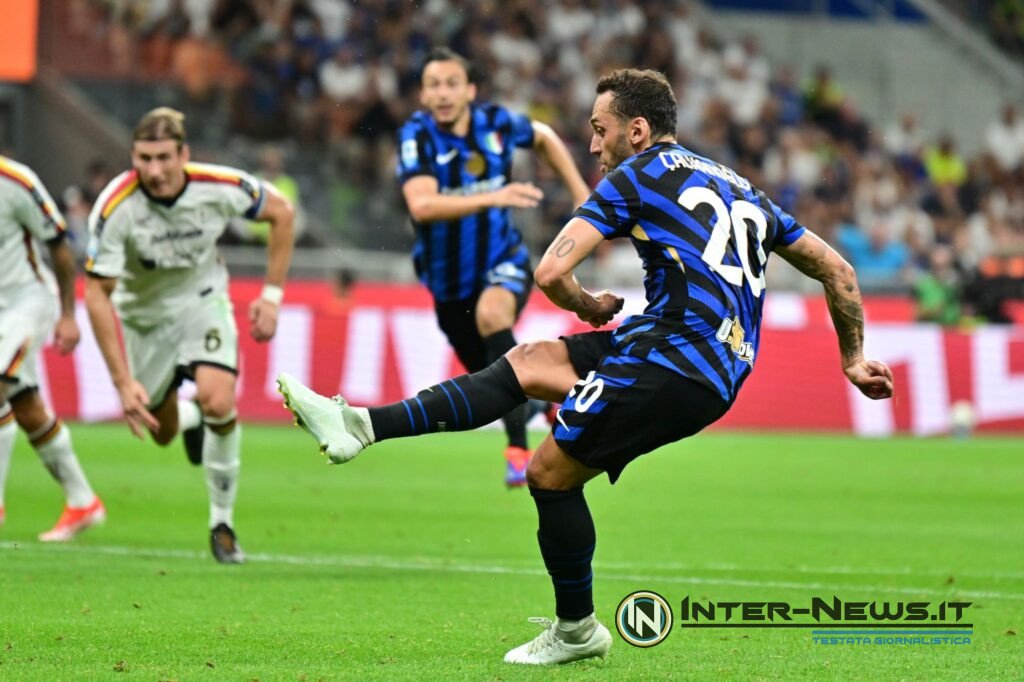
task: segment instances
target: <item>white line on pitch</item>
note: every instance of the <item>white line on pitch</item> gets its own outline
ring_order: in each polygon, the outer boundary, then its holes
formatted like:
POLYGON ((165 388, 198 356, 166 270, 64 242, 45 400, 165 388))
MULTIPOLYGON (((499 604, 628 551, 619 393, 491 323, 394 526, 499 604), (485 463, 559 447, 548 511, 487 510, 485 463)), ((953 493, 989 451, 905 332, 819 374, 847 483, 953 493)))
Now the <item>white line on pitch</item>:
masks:
MULTIPOLYGON (((942 589, 927 587, 888 586, 769 580, 650 575, 601 572, 598 579, 647 584, 656 582, 701 585, 718 585, 762 588, 893 593, 919 595, 957 596, 967 598, 1024 601, 1024 594, 1012 592, 942 589)), ((433 571, 445 573, 494 574, 529 576, 542 576, 547 574, 545 570, 497 565, 461 563, 445 559, 422 557, 409 559, 375 556, 307 556, 257 553, 246 555, 250 562, 307 566, 331 566, 353 568, 372 568, 405 571, 433 571)), ((26 544, 2 540, 0 550, 89 554, 174 559, 208 559, 206 552, 166 549, 151 549, 115 546, 59 545, 26 544)))
MULTIPOLYGON (((944 578, 952 575, 958 578, 1003 579, 1020 580, 1024 579, 1024 572, 1002 571, 985 571, 959 570, 952 568, 945 571, 921 570, 909 567, 887 568, 866 568, 847 566, 811 566, 803 564, 788 566, 764 566, 752 567, 728 563, 710 563, 699 565, 680 563, 651 562, 643 566, 649 570, 713 572, 828 574, 847 575, 907 576, 918 577, 935 577, 944 578)), ((636 564, 632 562, 601 561, 595 563, 607 568, 635 568, 636 564)))

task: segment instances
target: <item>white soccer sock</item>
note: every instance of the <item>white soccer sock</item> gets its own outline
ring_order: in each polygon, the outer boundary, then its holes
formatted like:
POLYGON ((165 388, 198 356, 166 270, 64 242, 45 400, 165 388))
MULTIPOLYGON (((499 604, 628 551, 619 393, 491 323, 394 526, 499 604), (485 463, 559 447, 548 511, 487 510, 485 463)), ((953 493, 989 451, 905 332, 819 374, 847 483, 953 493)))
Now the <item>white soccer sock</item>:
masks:
POLYGON ((70 432, 59 419, 54 418, 50 423, 29 436, 34 448, 46 467, 54 478, 62 486, 69 508, 85 508, 95 499, 95 494, 87 480, 72 447, 70 432))
POLYGON ((577 643, 582 642, 590 638, 597 626, 597 622, 593 613, 588 616, 579 620, 569 620, 558 618, 556 620, 556 627, 563 640, 572 643, 577 643))
POLYGON ((178 400, 177 404, 179 424, 179 431, 185 431, 199 426, 202 422, 202 415, 198 405, 193 400, 178 400))
POLYGON ((17 432, 17 427, 12 410, 9 404, 5 403, 0 406, 0 507, 3 507, 6 482, 12 456, 13 448, 17 432))
POLYGON ((221 523, 233 527, 233 508, 236 497, 240 465, 241 424, 236 423, 230 432, 223 434, 218 434, 209 427, 231 422, 237 417, 233 414, 228 418, 215 420, 210 418, 205 418, 205 434, 203 448, 203 464, 205 471, 210 504, 210 529, 221 523))

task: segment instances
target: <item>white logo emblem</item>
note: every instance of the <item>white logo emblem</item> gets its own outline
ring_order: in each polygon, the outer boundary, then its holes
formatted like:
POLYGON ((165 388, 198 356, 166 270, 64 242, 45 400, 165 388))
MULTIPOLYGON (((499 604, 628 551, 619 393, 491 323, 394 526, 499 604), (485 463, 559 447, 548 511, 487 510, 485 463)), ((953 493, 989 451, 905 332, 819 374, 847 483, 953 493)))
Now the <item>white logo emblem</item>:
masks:
POLYGON ((459 153, 459 149, 450 149, 448 153, 442 154, 437 154, 435 158, 436 162, 441 165, 445 165, 455 158, 459 153))

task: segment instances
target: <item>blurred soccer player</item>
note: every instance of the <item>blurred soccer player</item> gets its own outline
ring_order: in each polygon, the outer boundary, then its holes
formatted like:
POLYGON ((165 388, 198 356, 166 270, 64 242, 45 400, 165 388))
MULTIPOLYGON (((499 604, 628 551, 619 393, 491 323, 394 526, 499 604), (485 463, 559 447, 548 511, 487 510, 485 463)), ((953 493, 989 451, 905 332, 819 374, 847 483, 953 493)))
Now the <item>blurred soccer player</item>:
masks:
POLYGON ((245 559, 232 527, 240 460, 241 427, 236 423, 237 330, 227 290, 228 274, 214 246, 231 218, 237 215, 270 222, 266 281, 261 296, 249 305, 250 334, 261 343, 273 338, 292 250, 293 206, 273 189, 247 173, 228 167, 191 163, 182 113, 161 107, 144 115, 133 133, 132 169, 116 177, 100 195, 89 218, 86 302, 93 328, 132 433, 141 438, 147 429, 158 444, 168 445, 180 428, 190 462, 204 466, 210 504, 211 550, 221 563, 239 563, 245 559), (177 400, 177 389, 185 377, 195 381, 197 402, 177 400), (118 315, 128 362, 118 343, 118 315))
POLYGON ((724 415, 757 359, 767 256, 773 250, 823 286, 838 337, 842 368, 848 379, 872 399, 892 396, 892 374, 883 363, 864 359, 862 303, 854 271, 837 253, 734 172, 675 143, 676 99, 664 75, 654 71, 618 70, 599 80, 591 123, 594 131, 590 149, 607 175, 547 250, 534 276, 550 299, 596 328, 610 322, 624 301, 610 291, 591 293, 581 287, 572 272, 605 238, 630 237, 644 263, 648 305, 643 313, 628 317, 615 331, 592 332, 522 345, 484 370, 450 380, 394 405, 364 409, 319 396, 285 374, 278 379, 288 407, 334 463, 346 462, 374 441, 429 432, 473 428, 531 397, 564 401, 552 431, 534 454, 526 475, 539 514, 539 548, 554 586, 557 622, 544 621, 545 632, 504 656, 511 663, 552 664, 605 655, 611 645, 611 634, 594 617, 591 562, 597 536, 583 493, 584 484, 604 471, 613 483, 633 458, 694 434, 724 415))
POLYGON ((65 239, 65 221, 44 186, 30 168, 0 155, 0 525, 5 521, 4 492, 16 434, 16 424, 22 428, 48 470, 64 491, 66 502, 63 514, 52 529, 39 536, 41 541, 67 541, 79 532, 105 519, 105 508, 88 483, 73 449, 69 430, 47 408, 38 390, 38 353, 52 330, 60 354, 69 354, 79 342, 79 331, 75 318, 75 264, 73 254, 65 239), (39 241, 47 243, 56 278, 57 291, 54 287, 54 275, 38 256, 39 241))
MULTIPOLYGON (((516 345, 512 329, 528 299, 532 284, 529 254, 519 231, 512 225, 510 208, 535 207, 544 195, 534 184, 510 181, 513 153, 516 147, 533 148, 565 182, 577 207, 590 193, 565 146, 549 126, 491 103, 475 103, 476 89, 468 62, 449 48, 437 48, 428 55, 423 66, 420 101, 426 110, 413 114, 400 131, 398 175, 415 230, 414 264, 418 275, 431 292, 439 324, 463 365, 471 372, 485 368, 516 345)), ((526 406, 515 406, 503 417, 509 443, 505 451, 507 485, 524 486, 526 466, 530 456, 526 436, 526 406)))

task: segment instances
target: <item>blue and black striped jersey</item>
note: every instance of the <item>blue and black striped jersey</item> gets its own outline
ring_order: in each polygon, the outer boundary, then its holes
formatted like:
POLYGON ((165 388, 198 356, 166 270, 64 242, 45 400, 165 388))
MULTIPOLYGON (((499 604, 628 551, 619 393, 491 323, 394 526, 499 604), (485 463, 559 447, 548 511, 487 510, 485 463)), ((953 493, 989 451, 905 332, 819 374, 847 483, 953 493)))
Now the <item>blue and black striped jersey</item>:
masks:
MULTIPOLYGON (((494 104, 472 104, 470 129, 465 137, 456 136, 440 129, 428 112, 417 112, 401 127, 398 175, 401 184, 415 176, 425 174, 435 176, 441 193, 467 195, 496 190, 510 181, 514 147, 531 147, 535 139, 530 119, 494 104)), ((413 256, 418 275, 438 302, 468 299, 484 289, 484 273, 506 260, 523 269, 529 268, 529 255, 520 233, 512 224, 509 208, 490 208, 461 219, 430 223, 414 223, 416 238, 413 256)))
POLYGON ((621 353, 656 363, 703 384, 731 402, 751 370, 757 354, 765 285, 764 270, 768 255, 775 246, 791 244, 803 234, 805 228, 734 171, 674 143, 659 143, 625 161, 601 181, 589 199, 574 214, 596 227, 607 239, 629 236, 644 264, 647 306, 642 314, 629 316, 614 332, 613 342, 621 353))

